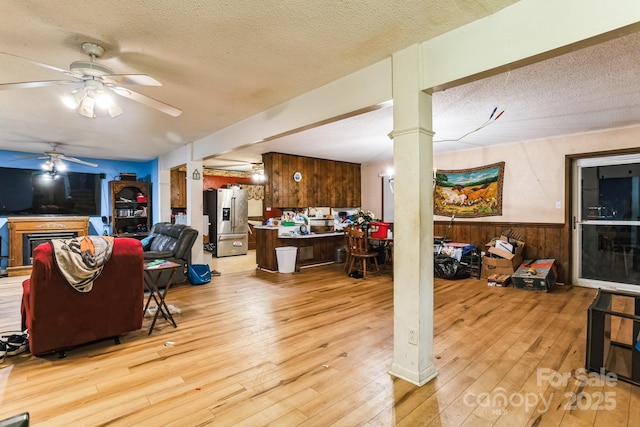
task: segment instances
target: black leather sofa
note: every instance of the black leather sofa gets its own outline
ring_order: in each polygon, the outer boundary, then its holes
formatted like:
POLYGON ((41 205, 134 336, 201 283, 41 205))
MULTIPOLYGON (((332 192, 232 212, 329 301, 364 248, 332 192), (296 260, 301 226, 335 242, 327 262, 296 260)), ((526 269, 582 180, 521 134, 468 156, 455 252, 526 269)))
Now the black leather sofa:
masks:
POLYGON ((149 237, 143 241, 144 257, 145 263, 153 260, 160 259, 171 261, 181 264, 183 268, 177 270, 173 278, 172 283, 181 283, 187 278, 186 273, 187 265, 191 263, 191 250, 198 235, 198 231, 191 227, 181 224, 174 224, 167 222, 161 222, 155 224, 152 228, 149 237))

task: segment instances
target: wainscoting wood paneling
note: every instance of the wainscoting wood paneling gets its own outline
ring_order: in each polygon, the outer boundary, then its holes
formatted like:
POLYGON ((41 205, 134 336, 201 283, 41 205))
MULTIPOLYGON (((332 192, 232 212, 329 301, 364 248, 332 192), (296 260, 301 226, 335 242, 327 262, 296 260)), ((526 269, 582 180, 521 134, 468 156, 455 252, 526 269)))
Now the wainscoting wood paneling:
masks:
MULTIPOLYGON (((524 235, 525 239, 524 259, 555 259, 558 270, 558 276, 557 281, 561 283, 570 283, 570 264, 571 252, 569 228, 564 224, 503 223, 467 221, 463 222, 454 222, 446 238, 456 242, 461 242, 473 244, 484 250, 485 244, 495 237, 499 237, 505 230, 512 229, 524 235)), ((447 228, 448 221, 434 221, 434 235, 443 236, 447 228)))

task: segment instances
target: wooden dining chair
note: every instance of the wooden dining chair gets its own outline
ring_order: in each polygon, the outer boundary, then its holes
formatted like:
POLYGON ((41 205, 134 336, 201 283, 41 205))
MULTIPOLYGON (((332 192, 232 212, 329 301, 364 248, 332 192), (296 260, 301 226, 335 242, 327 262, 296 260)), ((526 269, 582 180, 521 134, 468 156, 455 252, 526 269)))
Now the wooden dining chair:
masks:
POLYGON ((368 249, 367 239, 364 231, 352 228, 347 230, 347 232, 349 239, 349 249, 350 259, 348 272, 351 273, 357 262, 361 262, 361 268, 356 271, 362 271, 365 280, 367 276, 367 262, 372 259, 375 265, 377 273, 380 274, 380 269, 377 260, 378 253, 374 252, 370 252, 368 249))
POLYGON ((345 262, 344 269, 347 274, 350 273, 351 258, 351 254, 352 250, 350 238, 349 233, 352 228, 351 226, 348 226, 343 229, 344 233, 346 254, 345 258, 345 262))

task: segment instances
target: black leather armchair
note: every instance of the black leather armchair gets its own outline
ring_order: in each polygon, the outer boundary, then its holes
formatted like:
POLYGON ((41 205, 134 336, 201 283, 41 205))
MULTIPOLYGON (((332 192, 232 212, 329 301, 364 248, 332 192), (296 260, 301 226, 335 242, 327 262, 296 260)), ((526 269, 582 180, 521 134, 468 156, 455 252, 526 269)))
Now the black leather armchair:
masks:
POLYGON ((155 223, 151 230, 148 244, 143 240, 144 257, 145 263, 153 260, 160 259, 171 261, 181 264, 183 268, 177 270, 173 277, 172 283, 178 283, 183 282, 186 278, 186 271, 187 265, 191 263, 191 250, 198 235, 198 231, 191 227, 181 224, 174 224, 167 222, 155 223))

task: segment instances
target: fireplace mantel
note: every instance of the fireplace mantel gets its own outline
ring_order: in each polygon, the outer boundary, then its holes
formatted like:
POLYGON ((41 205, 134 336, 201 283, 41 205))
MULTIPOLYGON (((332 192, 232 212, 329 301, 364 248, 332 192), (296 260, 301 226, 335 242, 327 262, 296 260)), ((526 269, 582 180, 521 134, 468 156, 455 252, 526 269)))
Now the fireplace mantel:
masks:
POLYGON ((29 275, 31 271, 31 265, 23 265, 23 235, 33 233, 75 232, 79 236, 88 235, 89 217, 69 217, 56 216, 52 217, 8 217, 9 243, 9 256, 7 272, 9 276, 29 275))

